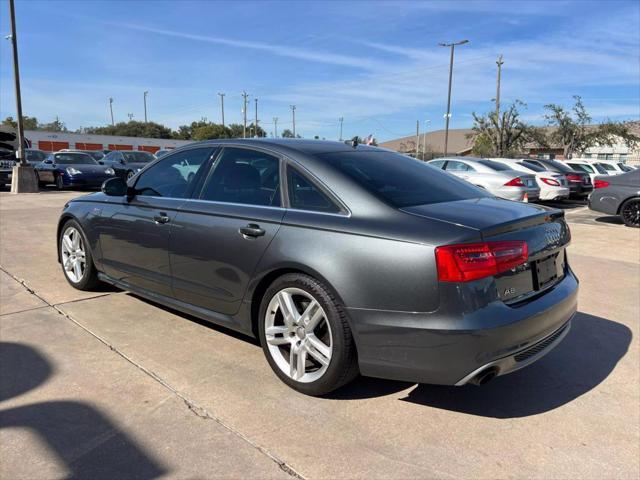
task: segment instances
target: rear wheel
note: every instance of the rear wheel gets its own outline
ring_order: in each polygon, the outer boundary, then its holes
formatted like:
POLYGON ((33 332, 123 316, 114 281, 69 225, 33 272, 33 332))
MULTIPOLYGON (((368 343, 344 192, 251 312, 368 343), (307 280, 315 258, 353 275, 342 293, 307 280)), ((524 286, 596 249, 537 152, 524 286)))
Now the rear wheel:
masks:
POLYGON ((59 241, 60 257, 64 275, 68 282, 75 288, 81 290, 89 290, 95 287, 99 282, 86 237, 79 224, 74 220, 68 220, 62 228, 59 241))
POLYGON ((311 277, 301 274, 288 274, 276 279, 264 295, 260 310, 259 334, 265 355, 272 369, 282 381, 296 390, 309 395, 321 395, 331 392, 352 380, 358 374, 355 346, 351 332, 344 313, 326 287, 311 277))
POLYGON ((640 227, 640 198, 634 198, 626 201, 622 206, 620 210, 620 214, 623 221, 627 226, 636 228, 640 227))
POLYGON ((134 172, 130 170, 128 170, 126 174, 126 180, 127 180, 131 179, 134 175, 134 172))

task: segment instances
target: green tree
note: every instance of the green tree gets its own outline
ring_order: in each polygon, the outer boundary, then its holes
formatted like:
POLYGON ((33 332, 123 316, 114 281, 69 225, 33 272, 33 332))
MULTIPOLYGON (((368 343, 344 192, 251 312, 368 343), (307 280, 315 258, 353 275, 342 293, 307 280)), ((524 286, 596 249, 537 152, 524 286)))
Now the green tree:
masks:
POLYGON ((192 140, 199 140, 216 139, 223 138, 230 138, 230 133, 228 129, 220 124, 210 123, 209 124, 200 126, 193 131, 192 140))
MULTIPOLYGON (((230 134, 230 138, 242 138, 244 129, 243 125, 239 124, 231 124, 228 126, 230 134)), ((248 127, 247 129, 247 136, 248 134, 248 127)))
POLYGON ((544 107, 547 111, 545 118, 548 124, 554 128, 548 136, 549 143, 560 145, 563 149, 564 158, 571 158, 574 153, 581 155, 589 148, 597 145, 604 146, 611 146, 619 141, 623 141, 628 147, 633 148, 640 142, 640 138, 630 132, 626 124, 618 122, 607 121, 597 125, 591 125, 592 119, 585 107, 580 96, 574 96, 574 105, 569 111, 557 104, 549 104, 544 107))
POLYGON ((85 133, 94 134, 153 138, 162 138, 167 139, 173 136, 171 129, 163 125, 152 122, 141 122, 132 120, 128 122, 120 122, 115 125, 111 125, 100 127, 88 127, 83 129, 85 133))
POLYGON ((287 129, 283 130, 281 135, 283 139, 284 138, 295 138, 293 133, 290 129, 287 129))
POLYGON ((533 138, 535 130, 520 119, 519 107, 526 106, 523 102, 517 100, 499 115, 496 111, 483 115, 473 114, 474 124, 472 128, 474 132, 471 136, 475 136, 473 152, 477 155, 485 157, 507 157, 515 155, 524 150, 525 144, 533 138))
MULTIPOLYGON (((38 121, 36 117, 23 116, 23 126, 25 130, 38 130, 38 121)), ((12 116, 8 116, 2 121, 2 125, 12 126, 13 128, 17 128, 17 122, 12 116)))
POLYGON ((40 130, 55 132, 68 132, 67 128, 64 122, 60 121, 57 116, 53 122, 41 124, 38 124, 37 129, 40 130))

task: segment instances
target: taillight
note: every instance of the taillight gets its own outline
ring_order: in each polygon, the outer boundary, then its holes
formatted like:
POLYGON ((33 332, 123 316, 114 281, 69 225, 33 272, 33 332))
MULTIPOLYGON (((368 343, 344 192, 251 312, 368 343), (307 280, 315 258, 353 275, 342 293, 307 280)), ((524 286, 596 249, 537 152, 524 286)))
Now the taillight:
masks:
POLYGON ((573 182, 578 182, 578 183, 582 182, 582 178, 580 175, 574 174, 566 174, 566 177, 568 181, 573 182))
POLYGON ((548 185, 553 186, 560 186, 560 182, 557 181, 557 180, 550 178, 541 178, 542 181, 548 185))
POLYGON ((521 178, 519 177, 517 177, 504 184, 504 186, 517 186, 521 187, 525 186, 521 178))
POLYGON ((499 274, 524 263, 528 260, 528 249, 526 241, 499 241, 493 242, 451 245, 436 247, 435 254, 439 281, 446 282, 465 282, 499 274))
POLYGON ((610 184, 609 182, 602 180, 598 179, 595 179, 594 183, 594 187, 595 189, 608 187, 610 184))

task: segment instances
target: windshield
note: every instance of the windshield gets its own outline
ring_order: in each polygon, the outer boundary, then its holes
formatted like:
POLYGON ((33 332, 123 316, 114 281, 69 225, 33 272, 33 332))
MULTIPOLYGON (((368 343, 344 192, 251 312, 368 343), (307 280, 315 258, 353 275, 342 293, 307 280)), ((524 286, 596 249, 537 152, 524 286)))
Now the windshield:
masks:
POLYGON ((438 203, 490 196, 480 189, 437 168, 410 157, 391 152, 354 151, 318 154, 317 157, 327 162, 340 172, 348 176, 356 183, 386 203, 398 208, 416 205, 438 203))
POLYGON ((568 165, 574 169, 576 170, 583 171, 589 173, 594 173, 593 169, 590 165, 582 164, 569 163, 568 165))
POLYGON ((615 170, 613 167, 609 168, 603 164, 599 163, 594 163, 593 165, 594 167, 599 173, 604 174, 608 174, 608 170, 615 171, 615 170))
POLYGON ((497 162, 489 160, 478 160, 477 162, 490 168, 493 170, 498 171, 503 171, 512 170, 512 168, 504 164, 497 162))
POLYGON ((68 165, 71 164, 83 164, 96 165, 97 163, 90 155, 83 153, 59 153, 54 155, 54 162, 58 164, 68 165))
POLYGON ((576 170, 571 168, 568 166, 562 163, 553 161, 548 161, 548 163, 558 170, 564 173, 575 173, 576 170))
POLYGON ((145 152, 123 152, 124 159, 128 163, 147 163, 154 160, 156 158, 149 153, 145 152))
POLYGON ((104 156, 104 154, 100 151, 85 151, 87 152, 83 152, 91 156, 96 160, 101 160, 104 156))

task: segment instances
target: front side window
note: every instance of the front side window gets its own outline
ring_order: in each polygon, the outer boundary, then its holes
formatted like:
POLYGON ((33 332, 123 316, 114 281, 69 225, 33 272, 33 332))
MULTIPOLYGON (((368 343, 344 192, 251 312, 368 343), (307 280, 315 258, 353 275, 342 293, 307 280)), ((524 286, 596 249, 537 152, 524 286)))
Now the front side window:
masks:
POLYGON ((210 157, 212 148, 196 148, 176 153, 165 157, 157 163, 141 173, 135 185, 136 194, 141 195, 175 198, 186 198, 192 186, 199 171, 210 157))
POLYGON ((139 152, 126 152, 122 153, 126 162, 129 163, 147 163, 155 160, 155 157, 149 153, 141 151, 139 152))
POLYGON ((280 193, 279 158, 256 150, 232 147, 222 149, 222 153, 216 161, 213 171, 206 183, 200 199, 221 202, 266 206, 281 206, 280 193))
POLYGON ((384 202, 397 208, 484 197, 490 196, 481 189, 448 174, 423 162, 397 153, 382 151, 346 151, 340 152, 317 154, 316 157, 328 163, 335 169, 348 177, 356 184, 384 202))
POLYGON ((340 212, 340 208, 312 182, 294 168, 288 167, 288 185, 289 201, 291 208, 303 210, 336 213, 340 212))
POLYGON ((444 160, 435 160, 437 161, 432 161, 428 163, 429 165, 442 169, 445 162, 444 160))

